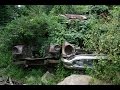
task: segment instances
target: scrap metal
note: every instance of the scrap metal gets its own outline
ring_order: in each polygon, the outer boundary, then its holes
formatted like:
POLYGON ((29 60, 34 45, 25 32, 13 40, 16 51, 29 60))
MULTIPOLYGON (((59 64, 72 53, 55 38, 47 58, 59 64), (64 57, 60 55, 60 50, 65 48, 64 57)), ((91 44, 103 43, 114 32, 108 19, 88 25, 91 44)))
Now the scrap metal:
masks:
POLYGON ((88 68, 92 68, 93 66, 93 61, 101 59, 107 59, 107 55, 101 54, 92 54, 92 52, 88 52, 87 54, 87 51, 80 49, 82 48, 76 47, 72 44, 68 43, 70 42, 65 41, 62 45, 54 44, 56 45, 49 45, 49 48, 48 48, 46 56, 42 58, 40 57, 35 57, 32 53, 34 50, 27 46, 23 45, 18 45, 13 47, 13 54, 14 60, 14 64, 20 65, 24 65, 26 67, 33 65, 43 65, 54 64, 58 64, 59 62, 59 60, 61 60, 66 68, 73 69, 81 69, 85 68, 85 64, 86 66, 87 64, 88 68))

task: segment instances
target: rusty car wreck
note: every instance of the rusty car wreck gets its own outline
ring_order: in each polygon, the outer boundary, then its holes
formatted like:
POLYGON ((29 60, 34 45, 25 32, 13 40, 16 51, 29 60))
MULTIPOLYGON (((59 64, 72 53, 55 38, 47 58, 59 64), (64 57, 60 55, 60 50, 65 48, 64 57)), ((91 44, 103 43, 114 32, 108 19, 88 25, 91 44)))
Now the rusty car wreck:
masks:
POLYGON ((85 53, 85 51, 79 48, 74 46, 74 45, 67 42, 64 42, 63 45, 57 45, 59 44, 54 45, 50 45, 47 52, 46 57, 42 58, 38 56, 40 55, 37 56, 37 52, 36 54, 33 54, 34 49, 33 51, 31 48, 31 47, 23 45, 18 45, 13 47, 13 52, 12 50, 13 54, 14 64, 20 65, 24 65, 26 67, 33 65, 43 65, 54 64, 58 64, 60 60, 61 60, 63 64, 66 68, 73 69, 83 69, 85 68, 85 64, 88 68, 92 68, 93 64, 94 59, 95 60, 102 59, 107 59, 107 56, 103 54, 104 55, 98 55, 94 54, 90 53, 92 54, 85 53))
MULTIPOLYGON (((33 65, 42 65, 57 64, 61 61, 66 68, 73 69, 84 69, 85 67, 85 65, 89 67, 87 68, 92 68, 93 66, 93 61, 97 61, 99 59, 107 59, 107 56, 103 54, 101 55, 93 54, 92 50, 90 51, 86 51, 82 49, 79 47, 75 47, 75 45, 68 43, 70 42, 65 41, 62 45, 56 44, 52 44, 45 48, 47 48, 47 49, 45 57, 43 57, 41 58, 38 51, 36 51, 33 47, 26 45, 18 45, 14 46, 12 50, 13 54, 13 57, 14 61, 13 59, 14 64, 21 65, 25 66, 26 67, 33 65)), ((63 14, 65 15, 60 14, 59 16, 61 16, 65 18, 69 21, 74 20, 87 20, 87 17, 84 15, 68 14, 63 14)))

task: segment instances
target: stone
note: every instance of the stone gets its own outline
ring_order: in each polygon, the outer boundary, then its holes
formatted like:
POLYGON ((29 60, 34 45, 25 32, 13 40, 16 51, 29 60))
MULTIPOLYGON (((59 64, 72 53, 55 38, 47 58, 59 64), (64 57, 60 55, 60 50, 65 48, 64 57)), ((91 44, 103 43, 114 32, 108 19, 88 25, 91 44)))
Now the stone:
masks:
POLYGON ((4 81, 3 80, 2 76, 1 78, 0 76, 0 82, 4 81))
POLYGON ((51 80, 53 80, 54 76, 55 75, 47 71, 41 78, 41 83, 44 85, 49 85, 51 80))
POLYGON ((0 76, 0 85, 5 85, 6 81, 7 81, 7 77, 3 76, 0 76))
POLYGON ((92 77, 87 75, 79 75, 73 74, 69 76, 64 79, 64 80, 57 84, 58 85, 89 85, 90 80, 91 82, 92 77))

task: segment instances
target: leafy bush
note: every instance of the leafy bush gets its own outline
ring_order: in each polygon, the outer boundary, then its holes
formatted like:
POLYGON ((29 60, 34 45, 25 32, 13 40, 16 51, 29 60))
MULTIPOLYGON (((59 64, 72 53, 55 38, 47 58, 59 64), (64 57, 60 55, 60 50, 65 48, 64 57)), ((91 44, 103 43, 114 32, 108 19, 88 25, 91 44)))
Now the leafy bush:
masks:
MULTIPOLYGON (((96 62, 92 70, 88 70, 91 75, 103 80, 110 82, 114 84, 118 84, 120 83, 120 79, 119 74, 120 76, 120 71, 119 66, 120 68, 120 61, 119 63, 120 57, 119 58, 120 52, 120 23, 119 25, 120 19, 120 7, 118 6, 113 6, 112 8, 108 8, 111 6, 102 5, 98 6, 100 5, 90 6, 78 6, 71 5, 66 6, 62 5, 55 5, 51 7, 51 10, 48 10, 47 16, 44 12, 44 9, 41 9, 41 6, 37 6, 37 7, 33 5, 29 10, 29 14, 25 15, 26 16, 21 15, 20 17, 13 20, 5 26, 6 27, 1 28, 0 35, 0 53, 1 51, 0 58, 0 67, 6 67, 10 64, 11 66, 11 54, 9 54, 13 45, 19 44, 36 45, 38 46, 38 50, 40 51, 41 57, 44 57, 45 53, 45 49, 47 45, 51 44, 61 44, 64 42, 62 41, 67 41, 76 45, 79 45, 84 42, 84 48, 88 49, 92 49, 96 50, 96 53, 103 53, 108 55, 108 60, 99 60, 97 64, 96 62), (59 17, 58 14, 73 13, 83 14, 89 12, 90 9, 89 18, 90 19, 83 21, 72 21, 67 24, 64 23, 67 22, 63 17, 59 17), (97 17, 104 12, 110 15, 105 18, 111 18, 108 20, 101 18, 95 18, 97 17)), ((9 72, 7 74, 12 77, 16 76, 16 78, 24 78, 21 76, 26 76, 26 81, 24 82, 27 82, 31 84, 34 80, 32 79, 38 80, 33 76, 36 76, 37 71, 32 71, 28 76, 28 73, 23 72, 22 69, 21 69, 13 67, 8 69, 9 72), (32 72, 33 73, 35 74, 31 76, 32 72)), ((74 72, 64 69, 62 65, 60 65, 57 69, 55 73, 56 77, 54 81, 56 82, 62 79, 74 72)), ((35 84, 40 84, 40 79, 39 81, 34 83, 35 84)))
POLYGON ((109 10, 108 6, 104 5, 92 5, 90 11, 91 13, 99 15, 104 12, 107 12, 108 14, 108 8, 109 10))
POLYGON ((73 13, 74 11, 74 7, 73 9, 72 5, 54 5, 54 6, 50 12, 50 14, 58 14, 56 15, 60 14, 73 13))
POLYGON ((89 14, 89 9, 90 5, 72 5, 73 10, 74 8, 74 13, 77 14, 89 14))
POLYGON ((0 68, 6 68, 11 62, 12 64, 11 57, 12 59, 11 55, 11 52, 7 52, 7 54, 4 53, 6 52, 1 52, 0 55, 0 68))
MULTIPOLYGON (((85 41, 85 45, 90 49, 95 49, 97 53, 103 53, 108 55, 108 60, 99 60, 97 64, 96 62, 95 65, 94 69, 89 71, 89 73, 96 77, 106 81, 106 82, 110 82, 114 84, 119 84, 120 82, 119 83, 120 77, 119 78, 120 71, 119 67, 120 63, 119 65, 120 56, 119 58, 120 52, 120 31, 119 22, 119 18, 114 17, 114 14, 112 19, 108 22, 104 22, 100 19, 95 19, 95 18, 89 21, 91 22, 90 26, 91 24, 91 30, 88 31, 85 38, 84 37, 85 41)), ((116 14, 115 16, 120 13, 114 13, 116 14)))

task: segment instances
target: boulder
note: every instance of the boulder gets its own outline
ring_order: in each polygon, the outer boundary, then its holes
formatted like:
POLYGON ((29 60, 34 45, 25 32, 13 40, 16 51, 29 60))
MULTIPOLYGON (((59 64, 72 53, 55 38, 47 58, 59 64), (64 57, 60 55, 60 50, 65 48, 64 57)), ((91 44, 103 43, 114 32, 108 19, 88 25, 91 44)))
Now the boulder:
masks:
POLYGON ((55 75, 47 71, 41 78, 41 83, 44 85, 49 85, 52 80, 53 80, 54 76, 55 75))
POLYGON ((58 85, 89 85, 90 80, 91 82, 92 77, 87 75, 78 75, 72 74, 74 75, 71 75, 65 78, 64 80, 57 84, 58 85))

